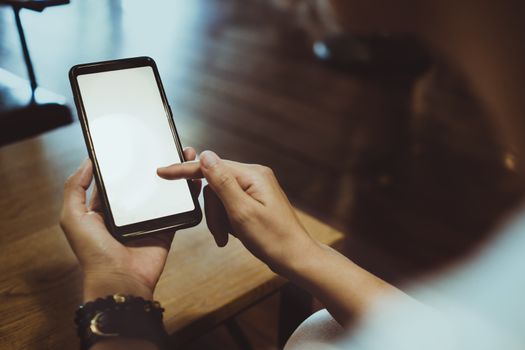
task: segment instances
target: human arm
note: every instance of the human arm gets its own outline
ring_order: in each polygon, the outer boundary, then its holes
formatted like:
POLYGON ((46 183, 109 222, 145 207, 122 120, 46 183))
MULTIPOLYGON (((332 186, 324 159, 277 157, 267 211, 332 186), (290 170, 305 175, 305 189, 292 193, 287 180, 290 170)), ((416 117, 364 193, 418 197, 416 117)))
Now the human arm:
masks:
MULTIPOLYGON (((117 293, 125 295, 133 295, 151 301, 155 287, 164 267, 174 233, 151 236, 125 244, 118 241, 110 234, 105 225, 101 209, 101 204, 96 191, 88 203, 86 192, 92 182, 93 172, 91 161, 86 160, 78 170, 67 180, 64 190, 64 202, 61 215, 60 223, 69 243, 78 259, 83 273, 83 300, 86 302, 117 293)), ((158 349, 152 343, 142 340, 118 338, 96 343, 92 348, 96 350, 107 349, 158 349)), ((185 149, 185 158, 191 160, 195 158, 195 151, 191 149, 185 149)), ((200 182, 195 182, 194 190, 200 190, 200 182)))
POLYGON ((224 246, 228 240, 228 233, 233 233, 257 257, 264 262, 274 271, 307 290, 324 304, 339 323, 346 324, 353 316, 362 314, 369 305, 382 295, 391 293, 402 294, 399 290, 361 268, 336 251, 314 240, 303 227, 296 215, 294 210, 270 169, 259 165, 245 164, 220 159, 212 152, 206 151, 201 154, 200 162, 192 162, 158 169, 158 175, 168 179, 188 178, 193 179, 206 178, 209 185, 204 190, 206 215, 208 226, 219 246, 224 246))

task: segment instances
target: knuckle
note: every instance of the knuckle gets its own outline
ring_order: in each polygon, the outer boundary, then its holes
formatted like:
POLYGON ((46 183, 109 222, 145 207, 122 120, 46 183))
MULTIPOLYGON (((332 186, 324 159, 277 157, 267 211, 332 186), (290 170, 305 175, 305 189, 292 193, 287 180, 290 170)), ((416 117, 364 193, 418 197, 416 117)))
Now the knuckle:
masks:
POLYGON ((227 187, 231 185, 233 179, 229 174, 225 173, 221 173, 218 177, 217 181, 217 185, 222 188, 227 187))
POLYGON ((272 169, 266 166, 260 165, 254 165, 253 171, 251 175, 252 182, 262 186, 264 186, 275 181, 275 177, 274 173, 272 169))
POLYGON ((273 171, 270 167, 262 165, 258 165, 258 172, 262 175, 266 177, 272 177, 274 176, 274 172, 273 171))

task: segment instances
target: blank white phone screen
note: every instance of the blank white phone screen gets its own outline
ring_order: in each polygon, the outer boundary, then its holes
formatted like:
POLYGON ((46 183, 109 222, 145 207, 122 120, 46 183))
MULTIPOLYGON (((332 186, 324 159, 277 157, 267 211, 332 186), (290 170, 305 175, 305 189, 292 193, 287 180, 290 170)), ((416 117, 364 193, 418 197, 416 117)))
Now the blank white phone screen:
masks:
POLYGON ((152 67, 142 67, 79 75, 77 80, 96 156, 116 226, 122 226, 195 210, 188 184, 185 180, 168 181, 160 178, 155 172, 158 167, 181 162, 163 103, 152 67))

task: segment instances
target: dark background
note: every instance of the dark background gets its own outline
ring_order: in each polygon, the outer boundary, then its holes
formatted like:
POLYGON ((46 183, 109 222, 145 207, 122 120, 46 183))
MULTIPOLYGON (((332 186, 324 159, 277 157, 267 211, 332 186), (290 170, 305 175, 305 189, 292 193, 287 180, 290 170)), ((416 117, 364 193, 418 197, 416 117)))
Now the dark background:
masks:
MULTIPOLYGON (((417 77, 412 74, 372 75, 328 66, 315 59, 312 53, 313 39, 295 15, 275 8, 268 0, 161 0, 155 1, 73 0, 71 4, 47 9, 42 13, 22 10, 22 18, 39 85, 65 96, 74 111, 67 73, 70 67, 79 63, 143 55, 156 59, 184 146, 193 146, 199 151, 211 148, 223 157, 239 161, 264 164, 273 168, 293 204, 348 233, 346 253, 365 267, 396 284, 431 268, 441 267, 463 256, 490 234, 503 213, 520 199, 524 189, 513 172, 513 156, 500 145, 485 121, 483 110, 445 62, 435 62, 417 77)), ((257 348, 274 348, 276 341, 276 299, 272 298, 240 315, 240 324, 257 348)), ((0 67, 23 77, 26 73, 12 10, 0 5, 0 67)), ((199 340, 195 347, 233 347, 225 329, 220 328, 199 340)))

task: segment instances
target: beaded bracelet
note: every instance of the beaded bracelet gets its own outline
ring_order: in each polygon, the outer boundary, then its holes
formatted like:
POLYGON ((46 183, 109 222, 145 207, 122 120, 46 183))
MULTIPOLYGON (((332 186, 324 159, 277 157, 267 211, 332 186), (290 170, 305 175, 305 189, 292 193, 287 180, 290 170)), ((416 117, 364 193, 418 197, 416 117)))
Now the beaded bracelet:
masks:
POLYGON ((167 348, 168 337, 163 324, 163 309, 158 301, 150 301, 136 296, 115 294, 89 302, 79 307, 76 312, 75 323, 77 326, 77 335, 79 336, 82 350, 86 350, 96 343, 108 339, 119 337, 142 339, 153 342, 161 349, 167 348))

